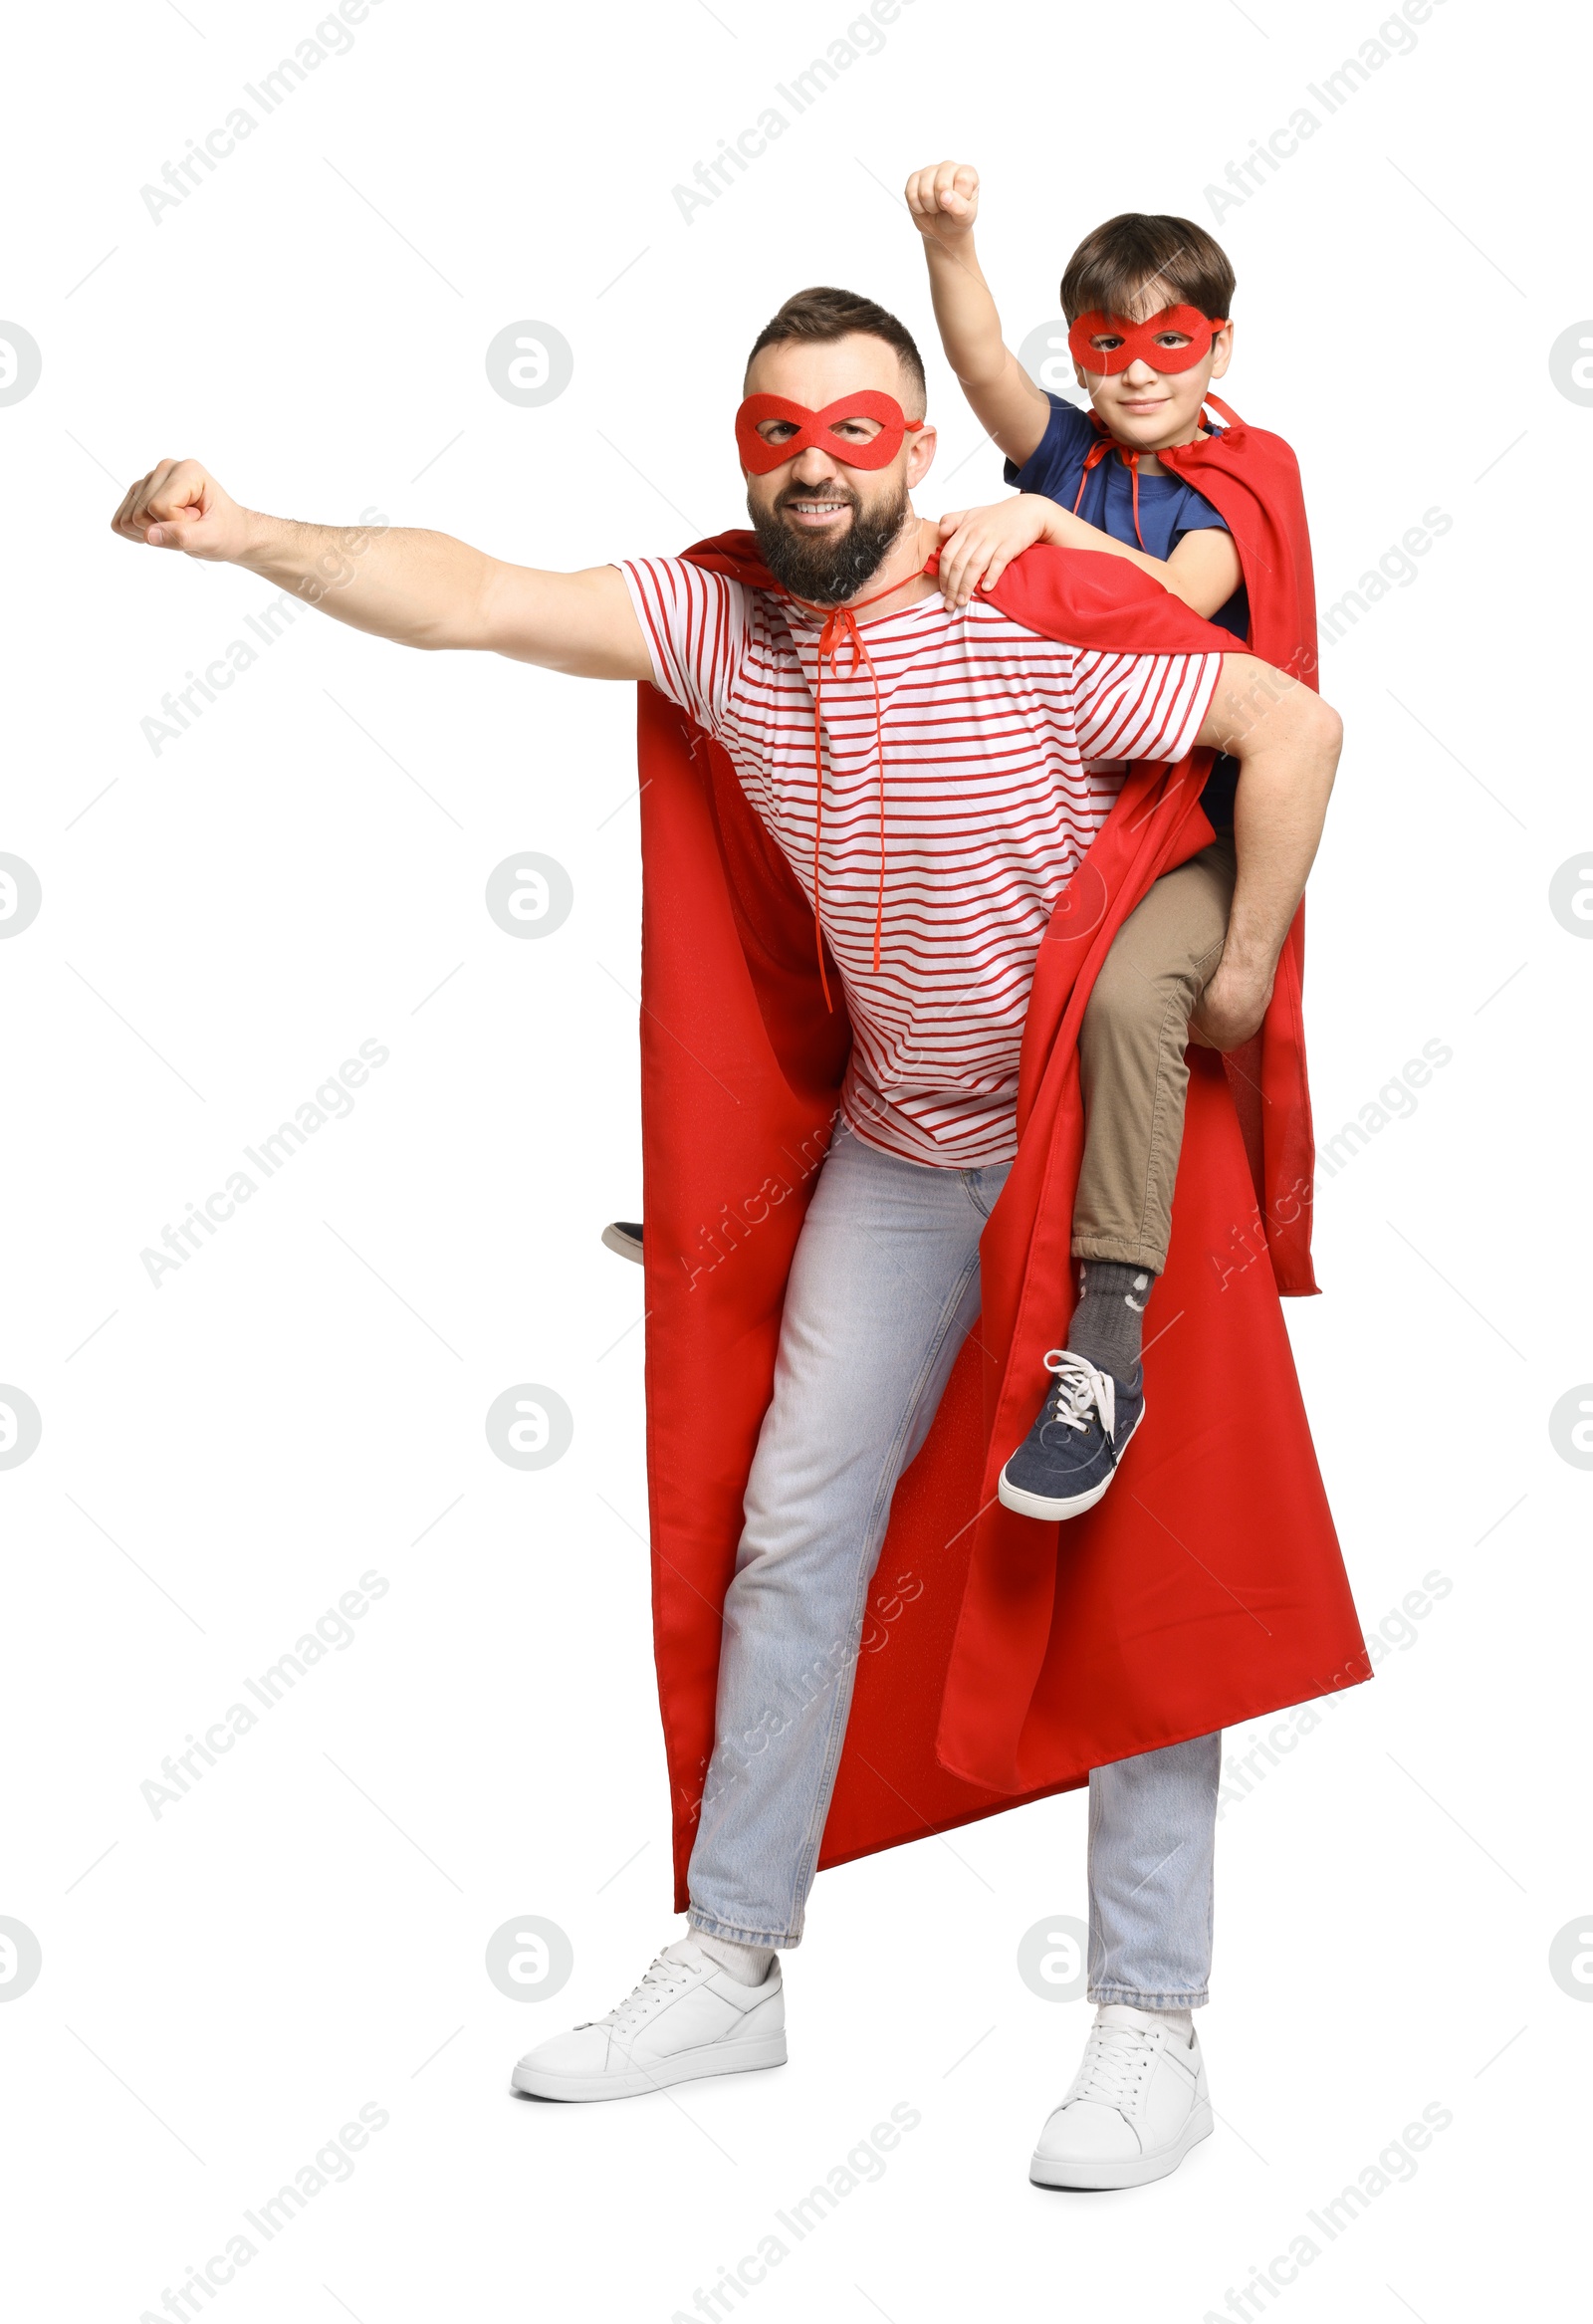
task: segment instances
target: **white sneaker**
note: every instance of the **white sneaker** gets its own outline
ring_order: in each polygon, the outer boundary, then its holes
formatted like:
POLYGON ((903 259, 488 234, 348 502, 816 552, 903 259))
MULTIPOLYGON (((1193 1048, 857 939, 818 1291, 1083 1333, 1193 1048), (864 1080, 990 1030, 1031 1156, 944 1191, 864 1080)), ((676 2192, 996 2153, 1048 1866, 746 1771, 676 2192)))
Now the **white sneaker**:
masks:
POLYGON ((1212 2134, 1213 2120, 1204 2063, 1197 2035, 1187 2044, 1163 2014, 1123 2004, 1099 2005, 1078 2073, 1064 2100, 1045 2122, 1028 2174, 1034 2185, 1089 2190, 1120 2189, 1145 2184, 1172 2173, 1193 2146, 1212 2134))
POLYGON ((760 1986, 750 1987, 739 1982, 688 1936, 666 1947, 625 2001, 608 2014, 542 2043, 520 2060, 511 2079, 514 2091, 538 2098, 592 2101, 638 2095, 687 2080, 781 2065, 787 2061, 782 1974, 778 1953, 760 1986))

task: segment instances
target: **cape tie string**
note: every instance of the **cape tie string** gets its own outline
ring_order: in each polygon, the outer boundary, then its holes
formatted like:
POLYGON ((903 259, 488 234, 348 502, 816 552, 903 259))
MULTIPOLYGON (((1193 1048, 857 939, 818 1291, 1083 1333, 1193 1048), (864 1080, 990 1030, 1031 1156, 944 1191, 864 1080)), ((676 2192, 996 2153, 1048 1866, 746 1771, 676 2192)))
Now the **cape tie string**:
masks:
POLYGON ((1143 551, 1145 547, 1140 529, 1139 514, 1139 452, 1119 443, 1108 435, 1099 435, 1091 444, 1084 459, 1078 491, 1072 513, 1077 514, 1082 500, 1086 481, 1093 468, 1115 448, 1130 472, 1132 512, 1136 544, 1143 551))
POLYGON ((879 861, 872 959, 873 974, 879 973, 885 878, 885 780, 881 697, 878 676, 855 619, 854 612, 896 593, 906 584, 901 580, 888 588, 848 605, 833 607, 803 600, 785 590, 791 602, 824 617, 818 640, 813 731, 815 775, 815 823, 812 888, 816 949, 822 990, 827 1011, 833 1013, 824 960, 820 911, 823 781, 821 726, 822 687, 826 660, 837 677, 841 674, 839 657, 843 648, 850 652, 849 677, 865 667, 872 682, 875 715, 879 861))
MULTIPOLYGON (((1141 454, 1136 450, 1120 443, 1108 433, 1099 431, 1086 453, 1072 513, 1077 514, 1080 508, 1088 475, 1099 462, 1115 449, 1130 472, 1133 522, 1136 544, 1143 552, 1145 547, 1140 529, 1139 514, 1139 463, 1141 454)), ((1220 414, 1228 428, 1243 426, 1238 414, 1217 395, 1207 392, 1202 405, 1210 405, 1220 414)), ((1185 446, 1170 447, 1158 455, 1169 467, 1177 467, 1173 456, 1185 446)), ((1094 423, 1099 430, 1100 424, 1097 418, 1094 423)))

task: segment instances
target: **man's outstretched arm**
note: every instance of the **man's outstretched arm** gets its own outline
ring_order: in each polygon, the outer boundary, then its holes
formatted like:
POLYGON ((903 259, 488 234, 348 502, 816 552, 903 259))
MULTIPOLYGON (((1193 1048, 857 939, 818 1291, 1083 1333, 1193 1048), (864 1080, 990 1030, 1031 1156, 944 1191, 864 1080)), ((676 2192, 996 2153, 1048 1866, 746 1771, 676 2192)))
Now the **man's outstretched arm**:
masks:
POLYGON ((501 563, 447 535, 418 530, 324 527, 271 517, 239 507, 198 462, 167 460, 128 491, 111 524, 120 538, 214 562, 235 564, 354 627, 419 649, 488 650, 580 676, 628 680, 649 679, 652 673, 646 643, 621 573, 609 565, 566 575, 501 563))
POLYGON ((1239 1046, 1258 1030, 1271 994, 1276 965, 1319 842, 1341 748, 1342 728, 1337 714, 1312 690, 1251 655, 1225 655, 1221 677, 1196 742, 1233 755, 1242 768, 1234 811, 1238 872, 1224 951, 1192 1019, 1192 1034, 1204 1045, 1225 1049, 1239 1046))

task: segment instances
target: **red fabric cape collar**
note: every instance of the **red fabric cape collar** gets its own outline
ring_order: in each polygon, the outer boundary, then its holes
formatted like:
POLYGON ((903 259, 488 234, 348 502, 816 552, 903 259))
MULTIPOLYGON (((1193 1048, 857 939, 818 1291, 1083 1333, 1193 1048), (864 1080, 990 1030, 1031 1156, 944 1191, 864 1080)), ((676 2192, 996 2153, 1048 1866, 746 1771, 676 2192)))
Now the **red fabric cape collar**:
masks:
MULTIPOLYGON (((1233 652, 1234 636, 1205 621, 1157 581, 1124 559, 1040 547, 1015 560, 995 589, 978 593, 1027 629, 1083 649, 1154 653, 1233 652)), ((681 553, 686 561, 782 598, 785 594, 764 564, 755 532, 738 529, 707 539, 681 553)))
MULTIPOLYGON (((1281 437, 1248 424, 1219 397, 1205 398, 1226 423, 1188 444, 1159 451, 1157 460, 1209 500, 1228 525, 1240 556, 1251 612, 1249 650, 1306 684, 1316 686, 1318 663, 1312 559, 1298 466, 1291 448, 1281 437)), ((1093 411, 1090 417, 1099 434, 1107 433, 1093 411)))

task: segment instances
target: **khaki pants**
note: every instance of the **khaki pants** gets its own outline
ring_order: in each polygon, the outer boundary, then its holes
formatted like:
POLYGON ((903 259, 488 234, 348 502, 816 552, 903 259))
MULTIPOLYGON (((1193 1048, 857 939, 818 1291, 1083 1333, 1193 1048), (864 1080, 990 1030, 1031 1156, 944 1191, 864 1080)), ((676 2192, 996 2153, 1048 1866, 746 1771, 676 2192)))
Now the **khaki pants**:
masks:
POLYGON ((1233 838, 1226 836, 1157 881, 1118 932, 1082 1020, 1079 1052, 1086 1120, 1084 1152, 1074 1211, 1072 1249, 1075 1257, 1117 1261, 1161 1274, 1165 1268, 1188 1082, 1185 1054, 1190 1017, 1222 954, 1235 882, 1233 838))

